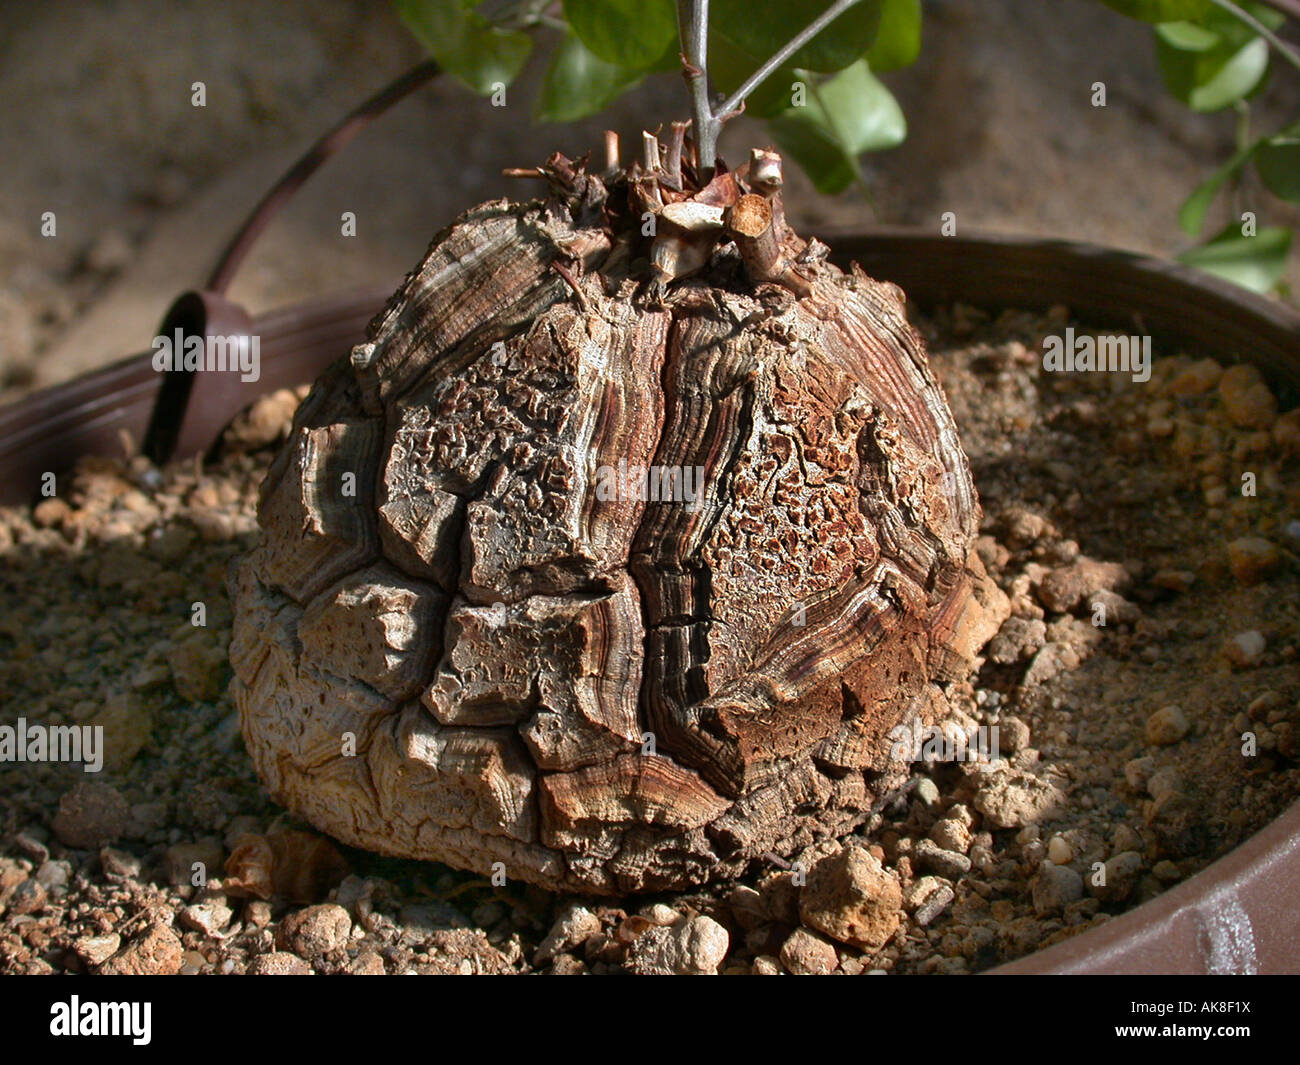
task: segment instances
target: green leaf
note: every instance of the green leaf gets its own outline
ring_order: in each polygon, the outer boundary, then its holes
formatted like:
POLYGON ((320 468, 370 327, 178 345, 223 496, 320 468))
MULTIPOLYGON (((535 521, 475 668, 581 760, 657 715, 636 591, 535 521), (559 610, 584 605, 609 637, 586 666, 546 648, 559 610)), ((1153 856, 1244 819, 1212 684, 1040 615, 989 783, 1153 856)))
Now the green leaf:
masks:
POLYGON ((1186 21, 1160 23, 1155 28, 1156 34, 1166 43, 1174 48, 1185 51, 1201 52, 1206 51, 1221 43, 1222 39, 1218 34, 1195 23, 1186 21))
POLYGON ((639 72, 605 62, 587 49, 576 35, 570 33, 555 51, 544 77, 535 111, 536 119, 545 122, 569 122, 600 112, 624 91, 639 82, 643 75, 639 72))
POLYGON ((460 0, 397 0, 398 13, 407 26, 444 69, 476 92, 485 95, 493 92, 497 84, 510 84, 519 73, 531 53, 532 39, 527 33, 497 29, 460 0))
POLYGON ((1179 226, 1191 236, 1199 236, 1203 226, 1206 213, 1222 186, 1239 171, 1255 152, 1261 142, 1257 141, 1239 150, 1220 168, 1198 186, 1179 209, 1179 226))
POLYGON ((1225 43, 1201 52, 1187 51, 1171 46, 1162 37, 1157 37, 1157 58, 1166 86, 1173 95, 1193 110, 1204 112, 1220 110, 1233 104, 1247 95, 1259 85, 1267 70, 1269 58, 1267 42, 1257 37, 1238 47, 1225 43))
MULTIPOLYGON (((752 0, 712 0, 710 17, 710 39, 721 37, 763 62, 773 55, 830 6, 833 0, 767 0, 757 3, 752 0)), ((841 14, 810 42, 794 54, 789 61, 789 66, 821 72, 837 71, 849 66, 863 56, 874 41, 880 21, 884 0, 862 0, 841 14)))
POLYGON ((1192 21, 1199 20, 1211 6, 1208 0, 1101 0, 1104 4, 1116 11, 1127 16, 1151 23, 1163 23, 1186 20, 1192 21))
POLYGON ((1265 186, 1276 196, 1294 202, 1300 202, 1300 123, 1296 123, 1274 136, 1264 139, 1259 145, 1254 158, 1255 166, 1265 186))
POLYGON ((880 24, 875 38, 865 56, 872 70, 877 73, 893 71, 910 65, 917 60, 921 48, 922 26, 921 0, 884 0, 880 24))
POLYGON ((803 167, 820 191, 835 194, 862 177, 857 158, 863 152, 895 147, 906 138, 906 119, 890 91, 874 77, 865 61, 860 61, 818 85, 808 74, 810 89, 805 107, 790 107, 769 124, 776 142, 803 167))
POLYGON ((841 144, 852 155, 895 147, 905 140, 907 132, 906 120, 899 105, 885 85, 875 78, 866 62, 860 61, 816 86, 812 96, 824 111, 827 123, 835 132, 841 144))
POLYGON ((671 0, 563 0, 564 15, 573 31, 590 51, 607 63, 634 70, 647 70, 665 63, 668 57, 675 58, 679 51, 675 2, 671 0))
POLYGON ((1269 227, 1259 230, 1254 237, 1243 236, 1238 225, 1232 224, 1207 243, 1184 252, 1178 256, 1179 260, 1255 291, 1263 293, 1271 290, 1284 275, 1293 232, 1286 227, 1269 227))

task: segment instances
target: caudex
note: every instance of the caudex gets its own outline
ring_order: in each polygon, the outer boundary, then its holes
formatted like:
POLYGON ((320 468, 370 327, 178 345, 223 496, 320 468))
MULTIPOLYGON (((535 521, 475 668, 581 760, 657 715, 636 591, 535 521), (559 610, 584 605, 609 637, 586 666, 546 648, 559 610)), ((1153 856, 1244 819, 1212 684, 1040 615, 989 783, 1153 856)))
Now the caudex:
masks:
POLYGON ((896 286, 831 264, 824 244, 798 237, 783 219, 781 158, 761 148, 733 171, 715 157, 716 130, 743 102, 702 100, 704 3, 684 5, 686 71, 696 117, 644 137, 630 163, 611 133, 600 163, 556 156, 519 174, 546 180, 548 195, 528 202, 490 201, 466 212, 438 236, 357 347, 317 380, 263 486, 258 518, 265 538, 232 572, 234 692, 252 761, 274 797, 318 827, 356 846, 585 893, 608 894, 676 888, 740 873, 765 855, 788 859, 817 837, 851 832, 904 785, 911 767, 890 754, 890 730, 948 716, 949 694, 1009 609, 971 551, 980 509, 953 418, 896 286), (600 470, 693 471, 692 495, 609 490, 600 470), (347 472, 358 490, 345 498, 336 487, 347 472))

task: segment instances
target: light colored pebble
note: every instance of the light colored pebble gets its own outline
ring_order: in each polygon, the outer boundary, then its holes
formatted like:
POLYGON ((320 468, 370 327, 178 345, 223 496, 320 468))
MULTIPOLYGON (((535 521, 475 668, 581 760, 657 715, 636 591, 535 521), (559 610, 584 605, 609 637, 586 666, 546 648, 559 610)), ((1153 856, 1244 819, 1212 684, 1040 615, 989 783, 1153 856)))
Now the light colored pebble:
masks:
POLYGON ((1255 536, 1245 536, 1230 541, 1227 546, 1229 568, 1236 580, 1244 586, 1250 586, 1263 582, 1275 574, 1281 565, 1282 555, 1277 546, 1267 539, 1255 536))
POLYGON ((1262 661, 1266 647, 1266 639, 1259 630, 1249 630, 1232 636, 1225 644, 1225 655, 1234 666, 1244 669, 1256 666, 1262 661))
POLYGON ((1047 851, 1047 857, 1050 862, 1057 865, 1066 865, 1073 861, 1074 855, 1073 849, 1063 837, 1057 835, 1048 840, 1047 851))
POLYGON ((1146 721, 1145 734, 1148 744, 1159 746, 1168 746, 1179 742, 1190 732, 1190 723, 1181 708, 1176 705, 1168 705, 1157 710, 1146 721))

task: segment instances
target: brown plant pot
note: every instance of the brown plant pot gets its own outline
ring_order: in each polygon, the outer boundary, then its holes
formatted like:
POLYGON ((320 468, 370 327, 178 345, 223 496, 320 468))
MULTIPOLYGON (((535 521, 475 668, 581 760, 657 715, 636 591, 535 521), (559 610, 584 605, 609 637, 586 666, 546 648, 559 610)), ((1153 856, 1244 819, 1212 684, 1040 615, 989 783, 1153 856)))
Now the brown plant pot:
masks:
MULTIPOLYGON (((958 301, 987 307, 1036 309, 1062 303, 1086 321, 1151 335, 1156 341, 1225 362, 1250 361, 1262 370, 1286 407, 1300 398, 1300 313, 1202 273, 1156 259, 1072 242, 998 236, 937 237, 914 229, 897 227, 823 235, 840 264, 856 259, 872 276, 897 282, 920 305, 958 301)), ((184 457, 207 451, 233 416, 261 393, 309 381, 362 337, 366 323, 393 290, 394 282, 297 305, 252 319, 251 330, 261 343, 261 378, 244 384, 234 375, 164 376, 153 369, 150 354, 138 355, 0 409, 0 504, 23 503, 37 498, 43 474, 67 471, 82 454, 122 454, 124 434, 161 456, 184 457), (166 400, 152 416, 166 379, 166 400)), ((1103 926, 997 969, 1001 973, 1137 973, 1300 972, 1300 915, 1295 885, 1300 884, 1300 806, 1298 801, 1271 824, 1198 875, 1103 926)), ((164 332, 179 323, 187 332, 235 333, 248 322, 239 308, 210 293, 190 293, 173 305, 164 332)))

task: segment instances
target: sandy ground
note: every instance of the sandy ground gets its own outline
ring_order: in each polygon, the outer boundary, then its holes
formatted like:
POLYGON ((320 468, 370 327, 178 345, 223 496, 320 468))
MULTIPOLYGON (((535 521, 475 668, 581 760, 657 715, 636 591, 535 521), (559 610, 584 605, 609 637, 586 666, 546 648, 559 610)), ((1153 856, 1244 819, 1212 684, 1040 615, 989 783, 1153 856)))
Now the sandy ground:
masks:
MULTIPOLYGON (((0 403, 144 348, 172 297, 202 280, 222 244, 268 184, 333 120, 421 58, 419 50, 385 5, 346 0, 289 5, 233 0, 217 5, 141 0, 125 4, 53 2, 36 5, 0 1, 0 107, 5 209, 0 226, 0 403), (39 219, 48 210, 57 216, 57 236, 41 237, 39 219), (191 106, 191 85, 206 83, 207 107, 191 106)), ((830 200, 798 180, 788 199, 799 227, 862 226, 875 220, 937 227, 942 212, 955 211, 962 229, 1050 234, 1168 255, 1186 244, 1174 221, 1180 200, 1231 150, 1232 116, 1191 116, 1160 88, 1148 31, 1087 0, 1035 4, 1004 0, 928 1, 924 55, 916 67, 888 78, 909 117, 912 135, 902 148, 870 158, 871 199, 860 189, 830 200), (1097 110, 1088 101, 1094 81, 1107 83, 1109 105, 1097 110)), ((437 228, 474 202, 513 191, 499 168, 536 162, 556 148, 574 155, 595 144, 604 125, 634 136, 639 126, 678 116, 683 98, 675 76, 656 78, 620 101, 612 117, 568 127, 541 127, 530 120, 531 100, 545 58, 538 55, 502 110, 447 83, 435 84, 384 118, 312 182, 265 236, 232 290, 254 312, 365 281, 401 277, 437 228), (356 238, 341 237, 338 216, 349 209, 359 217, 356 238)), ((722 148, 735 158, 763 134, 743 120, 729 128, 722 148)), ((1285 70, 1258 109, 1260 129, 1274 120, 1269 102, 1286 99, 1298 80, 1285 70)), ((1263 221, 1288 221, 1275 204, 1263 221)))

